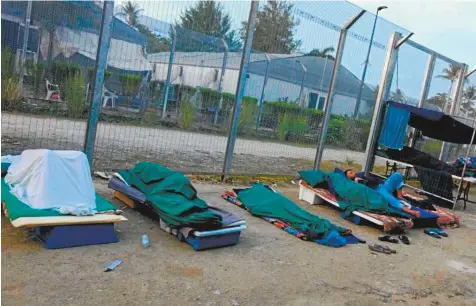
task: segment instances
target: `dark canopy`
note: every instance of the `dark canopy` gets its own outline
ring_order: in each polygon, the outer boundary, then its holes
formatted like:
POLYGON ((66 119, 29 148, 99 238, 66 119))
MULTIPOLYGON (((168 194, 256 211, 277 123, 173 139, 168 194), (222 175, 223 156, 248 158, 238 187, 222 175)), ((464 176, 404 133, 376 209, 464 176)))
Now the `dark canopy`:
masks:
POLYGON ((450 116, 438 111, 430 110, 413 106, 408 104, 404 104, 392 101, 388 101, 387 103, 395 107, 408 111, 410 114, 409 126, 421 131, 423 135, 435 139, 447 142, 459 144, 470 144, 473 134, 473 128, 465 124, 450 116))

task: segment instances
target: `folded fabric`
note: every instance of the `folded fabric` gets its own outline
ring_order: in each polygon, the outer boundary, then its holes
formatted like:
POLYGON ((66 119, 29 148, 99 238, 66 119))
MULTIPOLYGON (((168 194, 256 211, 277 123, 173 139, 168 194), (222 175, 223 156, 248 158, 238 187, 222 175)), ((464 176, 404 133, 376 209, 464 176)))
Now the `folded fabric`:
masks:
MULTIPOLYGON (((1 180, 1 200, 8 212, 8 216, 11 221, 13 221, 18 218, 25 217, 49 217, 60 216, 64 215, 53 209, 36 209, 32 208, 21 201, 13 194, 10 191, 9 186, 5 182, 4 177, 1 180)), ((109 211, 115 211, 117 207, 102 197, 97 193, 95 197, 96 205, 96 209, 99 213, 109 211)))
POLYGON ((329 173, 318 170, 306 170, 298 172, 303 180, 313 188, 319 187, 328 189, 330 184, 332 187, 334 192, 338 199, 339 205, 344 211, 344 216, 350 216, 354 210, 365 211, 370 211, 379 213, 409 217, 409 215, 401 211, 390 206, 387 200, 378 192, 362 184, 359 184, 338 173, 329 173))
POLYGON ((399 150, 403 148, 405 137, 406 131, 410 117, 410 113, 406 110, 396 107, 390 104, 387 108, 385 117, 379 140, 379 144, 388 148, 395 149, 399 150))
POLYGON ((158 164, 147 162, 139 162, 133 169, 118 171, 122 178, 131 186, 137 189, 145 195, 147 204, 151 205, 157 210, 159 217, 171 227, 177 228, 182 227, 190 227, 201 230, 222 228, 222 217, 218 214, 210 210, 206 202, 197 197, 197 192, 188 179, 181 172, 173 171, 158 164))

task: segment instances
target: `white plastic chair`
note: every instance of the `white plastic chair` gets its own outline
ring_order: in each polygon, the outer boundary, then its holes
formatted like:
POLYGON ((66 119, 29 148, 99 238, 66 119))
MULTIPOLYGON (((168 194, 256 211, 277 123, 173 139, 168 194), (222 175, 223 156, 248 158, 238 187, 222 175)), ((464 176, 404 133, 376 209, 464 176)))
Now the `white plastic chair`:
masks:
POLYGON ((47 94, 45 99, 48 100, 50 100, 53 94, 56 93, 60 95, 60 93, 59 86, 56 84, 52 84, 49 80, 45 78, 46 84, 46 86, 47 94))
POLYGON ((115 101, 118 97, 114 92, 110 92, 104 85, 103 87, 103 107, 106 107, 109 100, 111 100, 111 107, 113 107, 114 108, 116 106, 115 101))

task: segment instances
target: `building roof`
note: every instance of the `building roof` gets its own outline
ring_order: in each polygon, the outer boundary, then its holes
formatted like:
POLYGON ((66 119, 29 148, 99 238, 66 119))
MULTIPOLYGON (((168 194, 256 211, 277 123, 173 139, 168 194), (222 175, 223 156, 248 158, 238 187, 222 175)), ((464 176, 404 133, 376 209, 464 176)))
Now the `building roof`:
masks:
MULTIPOLYGON (((224 57, 224 52, 174 52, 174 64, 178 65, 195 66, 199 66, 215 68, 222 68, 224 57)), ((227 59, 226 68, 239 70, 241 62, 242 52, 229 52, 227 59)), ((169 63, 170 52, 159 52, 161 53, 148 54, 147 58, 152 63, 169 63)), ((264 61, 267 57, 262 53, 251 53, 250 62, 264 61)), ((295 57, 297 55, 289 54, 268 54, 271 59, 291 57, 295 57)))
MULTIPOLYGON (((68 27, 73 30, 76 30, 99 34, 102 16, 102 8, 97 2, 89 1, 62 1, 56 3, 63 6, 64 14, 77 14, 74 19, 74 23, 69 23, 67 18, 62 17, 62 22, 58 26, 68 27), (91 13, 84 13, 85 10, 91 13)), ((113 23, 112 38, 144 46, 146 45, 147 41, 146 37, 136 30, 115 17, 114 16, 113 23)), ((2 18, 6 15, 14 16, 23 20, 25 19, 27 5, 27 1, 2 1, 1 4, 2 14, 2 18)), ((41 7, 41 3, 46 1, 33 1, 33 10, 41 7)), ((43 14, 47 18, 49 11, 38 9, 37 14, 43 14)), ((38 20, 32 19, 32 24, 37 24, 38 20)))

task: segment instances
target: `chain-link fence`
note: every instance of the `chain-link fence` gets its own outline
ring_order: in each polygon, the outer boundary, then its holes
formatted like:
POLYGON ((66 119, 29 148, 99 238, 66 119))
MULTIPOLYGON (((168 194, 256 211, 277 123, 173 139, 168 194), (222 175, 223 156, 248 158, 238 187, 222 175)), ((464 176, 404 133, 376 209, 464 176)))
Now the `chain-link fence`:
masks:
MULTIPOLYGON (((117 1, 115 5, 103 87, 101 91, 99 121, 94 144, 93 168, 104 170, 126 168, 141 160, 155 161, 184 172, 207 172, 220 173, 224 170, 225 153, 236 100, 243 98, 235 130, 237 138, 232 155, 230 172, 252 174, 295 174, 297 170, 312 167, 324 126, 323 122, 341 33, 345 24, 360 12, 360 8, 347 2, 322 1, 312 2, 261 2, 258 9, 245 85, 241 93, 238 87, 251 2, 235 1, 216 2, 212 1, 117 1)), ((96 72, 104 2, 96 1, 31 2, 25 1, 2 1, 2 153, 17 153, 29 148, 83 149, 96 72), (25 23, 29 18, 28 37, 24 39, 25 23)), ((330 167, 343 163, 357 168, 362 165, 389 37, 394 30, 406 35, 408 31, 366 11, 346 33, 346 40, 336 75, 321 167, 330 167)), ((401 49, 391 91, 391 99, 417 104, 429 55, 404 44, 401 49)), ((439 105, 434 96, 447 93, 453 80, 438 77, 448 65, 437 58, 426 104, 439 105)), ((472 104, 462 103, 467 114, 471 114, 472 104)))

